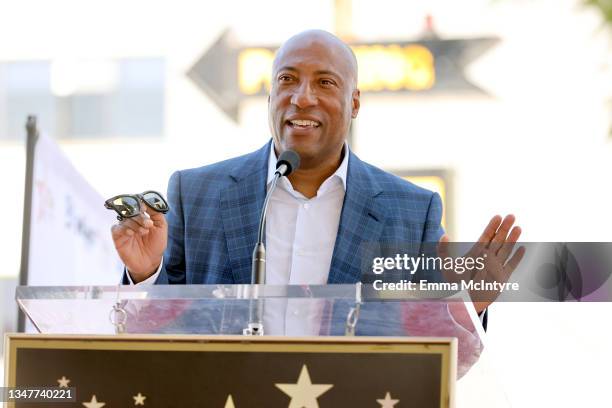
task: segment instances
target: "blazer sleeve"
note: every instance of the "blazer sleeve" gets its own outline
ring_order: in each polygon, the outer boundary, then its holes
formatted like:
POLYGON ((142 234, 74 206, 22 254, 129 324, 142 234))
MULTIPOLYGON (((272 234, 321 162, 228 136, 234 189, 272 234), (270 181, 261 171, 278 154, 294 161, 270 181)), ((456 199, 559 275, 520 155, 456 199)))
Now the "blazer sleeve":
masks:
POLYGON ((170 209, 167 215, 168 229, 168 245, 165 252, 161 273, 155 283, 158 284, 186 284, 186 276, 185 245, 184 239, 185 235, 185 222, 182 195, 181 186, 181 171, 176 171, 170 178, 168 186, 168 200, 170 209))
MULTIPOLYGON (((432 196, 426 218, 422 242, 425 243, 437 243, 444 233, 444 230, 441 224, 441 221, 443 210, 441 199, 438 193, 433 193, 432 196)), ((488 318, 488 309, 486 309, 478 315, 485 331, 487 330, 488 318)))
POLYGON ((421 242, 426 243, 437 243, 444 233, 444 230, 441 224, 443 210, 441 198, 438 193, 433 193, 429 205, 423 230, 423 236, 421 242))

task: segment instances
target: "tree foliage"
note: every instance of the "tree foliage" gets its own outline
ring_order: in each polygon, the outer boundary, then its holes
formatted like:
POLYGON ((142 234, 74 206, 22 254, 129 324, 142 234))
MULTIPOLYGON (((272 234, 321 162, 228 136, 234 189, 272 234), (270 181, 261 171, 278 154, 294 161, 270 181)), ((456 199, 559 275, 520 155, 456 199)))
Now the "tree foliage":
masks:
POLYGON ((606 24, 612 25, 612 0, 584 0, 585 4, 595 7, 600 11, 605 20, 606 24))

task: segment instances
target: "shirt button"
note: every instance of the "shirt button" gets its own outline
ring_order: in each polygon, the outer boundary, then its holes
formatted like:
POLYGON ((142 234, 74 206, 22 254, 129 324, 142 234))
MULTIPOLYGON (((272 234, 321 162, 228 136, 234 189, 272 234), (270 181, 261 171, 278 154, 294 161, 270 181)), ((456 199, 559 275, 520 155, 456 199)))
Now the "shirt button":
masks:
POLYGON ((303 204, 303 208, 306 210, 310 209, 309 208, 309 204, 308 203, 304 203, 306 204, 303 204))

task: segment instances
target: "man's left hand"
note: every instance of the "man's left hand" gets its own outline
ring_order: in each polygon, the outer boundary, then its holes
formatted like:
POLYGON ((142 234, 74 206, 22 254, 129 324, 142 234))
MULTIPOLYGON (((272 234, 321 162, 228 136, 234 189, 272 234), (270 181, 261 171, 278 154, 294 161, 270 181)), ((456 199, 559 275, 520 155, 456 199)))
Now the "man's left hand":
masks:
MULTIPOLYGON (((477 258, 484 257, 484 267, 480 270, 474 268, 459 275, 455 270, 445 270, 444 274, 447 281, 465 280, 470 279, 475 281, 496 282, 505 283, 521 261, 525 253, 525 248, 520 246, 512 256, 513 249, 522 232, 519 226, 513 226, 515 222, 515 216, 511 214, 502 219, 498 214, 492 218, 475 244, 463 257, 477 258)), ((472 291, 470 294, 477 312, 481 314, 499 295, 498 291, 472 291)), ((438 254, 442 257, 448 254, 449 236, 443 235, 438 244, 438 254)))

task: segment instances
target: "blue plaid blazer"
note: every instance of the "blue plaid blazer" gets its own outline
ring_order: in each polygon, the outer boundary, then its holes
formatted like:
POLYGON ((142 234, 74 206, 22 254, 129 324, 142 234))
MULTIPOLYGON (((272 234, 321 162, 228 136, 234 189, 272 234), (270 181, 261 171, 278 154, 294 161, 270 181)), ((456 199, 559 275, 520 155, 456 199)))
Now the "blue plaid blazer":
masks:
MULTIPOLYGON (((259 218, 265 196, 270 141, 264 146, 253 153, 199 168, 174 172, 170 179, 168 190, 170 209, 167 218, 169 226, 168 246, 164 256, 164 265, 156 283, 185 284, 250 284, 252 251, 255 244, 259 218)), ((443 233, 441 225, 442 205, 439 195, 419 187, 364 162, 350 151, 347 179, 347 187, 329 273, 328 283, 354 283, 362 280, 362 244, 376 242, 437 242, 443 233)))

